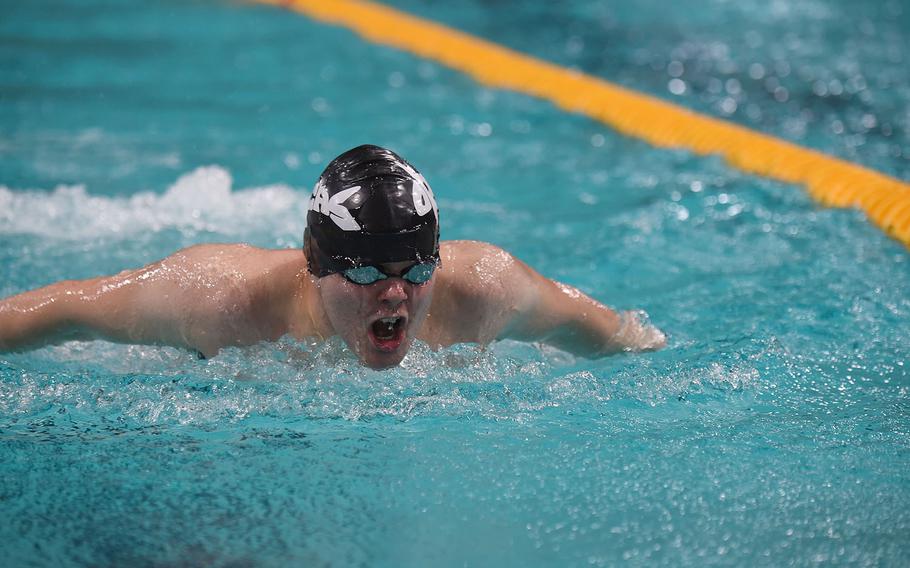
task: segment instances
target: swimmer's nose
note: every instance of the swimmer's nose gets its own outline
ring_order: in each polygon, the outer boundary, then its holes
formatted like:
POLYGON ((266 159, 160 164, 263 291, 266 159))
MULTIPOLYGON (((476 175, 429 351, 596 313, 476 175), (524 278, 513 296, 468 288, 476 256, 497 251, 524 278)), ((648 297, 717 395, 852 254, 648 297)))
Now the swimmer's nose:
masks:
POLYGON ((404 283, 400 278, 390 278, 385 285, 379 295, 379 299, 386 308, 394 309, 408 298, 404 283))

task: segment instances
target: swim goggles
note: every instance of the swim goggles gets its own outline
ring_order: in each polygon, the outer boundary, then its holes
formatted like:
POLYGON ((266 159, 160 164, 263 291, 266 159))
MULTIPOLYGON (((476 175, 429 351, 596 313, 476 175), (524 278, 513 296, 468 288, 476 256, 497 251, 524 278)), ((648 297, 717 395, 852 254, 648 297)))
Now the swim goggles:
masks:
POLYGON ((342 271, 341 274, 348 280, 359 285, 369 285, 391 277, 399 277, 410 283, 418 285, 424 284, 430 280, 436 268, 437 263, 433 262, 427 263, 416 263, 404 270, 399 274, 391 274, 386 272, 380 267, 371 265, 361 266, 342 271))

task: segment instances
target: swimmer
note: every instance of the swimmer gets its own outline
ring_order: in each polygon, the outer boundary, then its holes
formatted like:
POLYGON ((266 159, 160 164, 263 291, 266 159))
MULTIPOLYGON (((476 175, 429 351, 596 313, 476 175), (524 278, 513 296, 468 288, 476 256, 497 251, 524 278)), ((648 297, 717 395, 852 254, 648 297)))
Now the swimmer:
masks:
POLYGON ((364 144, 333 159, 319 178, 310 199, 303 249, 267 250, 241 244, 203 244, 184 249, 158 262, 111 276, 78 281, 64 281, 0 300, 0 351, 24 350, 64 341, 101 338, 117 342, 168 345, 195 350, 202 358, 216 355, 221 348, 277 340, 287 334, 297 339, 341 337, 364 365, 376 369, 398 366, 416 339, 438 348, 466 341, 483 345, 505 338, 546 343, 580 356, 597 357, 619 352, 660 349, 666 344, 665 335, 632 312, 618 313, 573 288, 548 279, 495 245, 472 241, 439 242, 439 212, 432 191, 423 176, 401 157, 384 148, 364 144))

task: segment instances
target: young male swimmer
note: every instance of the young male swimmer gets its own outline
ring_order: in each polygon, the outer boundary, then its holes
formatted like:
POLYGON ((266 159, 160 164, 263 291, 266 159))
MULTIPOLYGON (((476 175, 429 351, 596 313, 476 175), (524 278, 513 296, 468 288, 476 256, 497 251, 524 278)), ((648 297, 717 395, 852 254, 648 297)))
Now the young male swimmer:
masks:
POLYGON ((500 338, 541 341, 582 356, 595 357, 620 351, 657 349, 665 346, 665 334, 641 321, 634 313, 618 314, 571 287, 549 280, 496 246, 472 241, 439 242, 438 208, 428 183, 410 164, 388 149, 366 145, 347 151, 332 161, 321 175, 310 199, 303 250, 266 250, 238 244, 210 244, 194 246, 145 267, 95 279, 61 282, 0 301, 0 350, 20 350, 71 339, 105 338, 116 342, 162 344, 188 348, 208 357, 217 354, 220 348, 276 340, 287 334, 299 339, 339 335, 365 365, 378 370, 399 365, 416 338, 436 348, 462 342, 485 344, 500 338))

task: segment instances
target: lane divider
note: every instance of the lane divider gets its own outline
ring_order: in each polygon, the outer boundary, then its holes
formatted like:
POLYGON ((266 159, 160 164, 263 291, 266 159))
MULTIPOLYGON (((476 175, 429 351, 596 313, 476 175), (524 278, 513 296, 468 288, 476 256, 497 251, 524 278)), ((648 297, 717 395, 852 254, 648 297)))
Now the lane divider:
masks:
POLYGON ((484 85, 511 90, 549 100, 560 108, 596 119, 623 133, 646 141, 658 147, 686 148, 698 154, 717 154, 742 171, 805 186, 812 197, 824 205, 838 207, 859 207, 887 234, 910 247, 910 184, 850 162, 813 150, 622 87, 601 79, 535 58, 468 34, 367 0, 254 0, 298 11, 317 20, 346 27, 373 42, 398 48, 468 74, 484 85))

